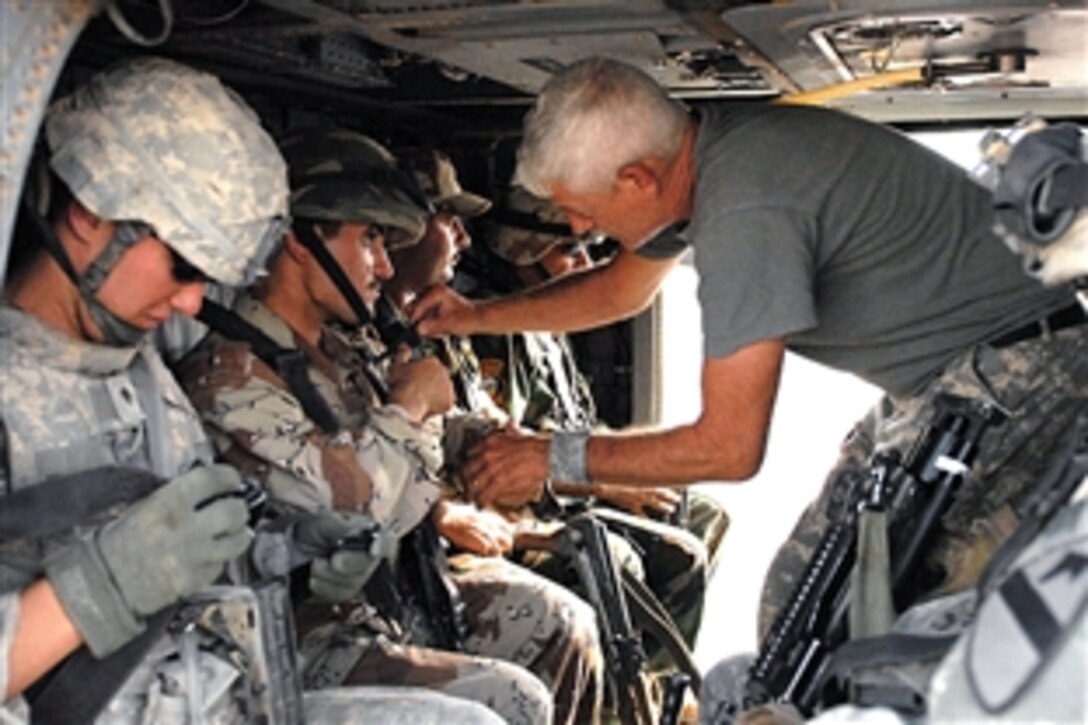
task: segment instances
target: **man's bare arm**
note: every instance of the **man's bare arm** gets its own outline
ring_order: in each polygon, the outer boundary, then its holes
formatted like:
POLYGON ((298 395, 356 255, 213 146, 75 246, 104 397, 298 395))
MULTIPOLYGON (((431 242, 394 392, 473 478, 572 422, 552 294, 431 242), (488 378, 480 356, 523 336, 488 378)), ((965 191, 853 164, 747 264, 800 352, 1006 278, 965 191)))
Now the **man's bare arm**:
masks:
POLYGON ((425 335, 478 333, 493 334, 527 330, 544 330, 556 332, 577 331, 596 327, 637 314, 651 303, 665 276, 679 261, 679 257, 653 261, 622 249, 612 261, 580 273, 573 273, 522 293, 483 302, 470 302, 454 295, 447 289, 431 290, 412 306, 412 319, 419 322, 419 331, 425 335))
MULTIPOLYGON (((703 362, 703 412, 695 423, 666 430, 625 435, 593 435, 588 444, 587 467, 593 482, 646 485, 684 485, 702 481, 739 481, 753 476, 761 465, 785 347, 781 339, 755 343, 727 357, 703 362)), ((475 448, 464 470, 473 496, 480 502, 515 505, 537 498, 548 473, 549 442, 546 437, 506 432, 491 435, 475 448)))
POLYGON ((686 484, 701 481, 740 481, 755 475, 761 466, 784 354, 784 344, 780 339, 753 344, 726 358, 704 360, 702 379, 703 408, 699 418, 693 423, 658 432, 623 436, 595 437, 590 441, 587 461, 590 477, 599 482, 621 482, 686 484))

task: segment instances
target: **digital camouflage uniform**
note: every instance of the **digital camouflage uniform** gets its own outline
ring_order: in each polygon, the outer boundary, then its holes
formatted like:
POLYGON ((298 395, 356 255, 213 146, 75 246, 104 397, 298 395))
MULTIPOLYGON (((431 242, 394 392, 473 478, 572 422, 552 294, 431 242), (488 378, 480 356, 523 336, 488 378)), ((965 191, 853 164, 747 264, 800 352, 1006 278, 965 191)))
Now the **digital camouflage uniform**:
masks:
MULTIPOLYGON (((50 109, 45 125, 51 169, 77 200, 100 218, 153 224, 158 238, 189 261, 222 282, 240 282, 254 271, 275 232, 276 218, 287 210, 284 163, 252 113, 211 76, 162 59, 143 59, 113 66, 50 109)), ((84 273, 66 269, 109 344, 95 344, 69 336, 6 304, 0 307, 0 366, 4 382, 0 405, 0 458, 4 496, 32 491, 50 476, 66 477, 109 465, 171 479, 210 459, 212 450, 188 401, 144 336, 97 302, 96 291, 135 238, 117 235, 84 273)), ((233 684, 246 679, 246 665, 229 654, 240 643, 198 628, 185 635, 189 620, 176 616, 161 635, 151 628, 147 653, 138 661, 95 721, 103 723, 190 722, 197 706, 206 720, 221 723, 246 721, 233 684), (194 686, 192 675, 200 674, 202 682, 194 686)), ((42 578, 54 553, 72 550, 76 536, 86 540, 127 506, 121 504, 102 510, 92 518, 26 540, 6 535, 0 546, 0 690, 7 691, 9 661, 23 588, 42 578)), ((367 720, 364 693, 341 690, 334 698, 319 694, 306 698, 306 716, 317 722, 343 722, 348 701, 356 713, 351 722, 367 720)), ((441 701, 428 694, 407 693, 396 714, 418 723, 426 713, 443 712, 455 717, 479 713, 474 705, 441 701)), ((121 644, 100 631, 80 630, 94 656, 104 656, 121 644)), ((15 696, 0 708, 0 721, 25 722, 29 714, 25 699, 15 696)), ((217 586, 204 611, 234 592, 248 602, 249 586, 217 586)), ((93 596, 79 603, 85 616, 98 604, 93 596)), ((391 714, 387 696, 374 700, 384 716, 391 714)), ((59 242, 49 251, 60 261, 65 253, 59 242)), ((88 691, 101 683, 82 682, 88 691)), ((57 521, 51 509, 43 519, 57 521)), ((248 664, 261 667, 256 656, 248 664)))
MULTIPOLYGON (((1088 326, 1081 325, 1000 348, 985 344, 976 346, 958 356, 917 397, 884 396, 851 432, 818 498, 805 510, 787 541, 780 547, 764 581, 759 618, 759 635, 765 636, 780 606, 786 601, 827 524, 826 512, 843 493, 836 484, 844 470, 866 470, 873 453, 891 449, 907 452, 931 420, 934 397, 941 391, 986 402, 1008 413, 1009 419, 985 432, 974 463, 953 504, 943 519, 943 528, 927 554, 928 562, 946 572, 944 581, 935 592, 914 592, 914 601, 967 590, 976 585, 994 550, 1014 532, 1020 520, 1020 508, 1064 445, 1067 431, 1085 423, 1085 387, 1088 382, 1088 326)), ((713 722, 724 701, 742 692, 747 660, 743 656, 723 661, 707 674, 700 702, 702 722, 713 722)))
POLYGON ((1084 417, 1088 379, 1088 326, 1081 325, 1002 348, 981 344, 956 357, 918 396, 904 397, 884 396, 850 433, 819 497, 803 514, 787 542, 780 548, 765 578, 760 615, 760 635, 766 634, 777 608, 785 600, 827 523, 825 511, 837 491, 834 483, 845 468, 866 468, 874 452, 892 449, 907 452, 931 420, 933 399, 940 391, 990 403, 1009 414, 1008 420, 984 433, 974 465, 944 520, 944 528, 929 557, 948 572, 940 591, 954 593, 974 585, 994 548, 1010 534, 1018 521, 1017 511, 1060 445, 1064 434, 1084 417))
MULTIPOLYGON (((0 413, 6 434, 9 469, 2 490, 16 491, 36 484, 45 478, 110 465, 132 467, 169 478, 211 459, 211 448, 195 412, 153 349, 146 342, 130 349, 83 343, 57 333, 7 305, 0 307, 0 366, 5 381, 0 413)), ((306 712, 317 723, 398 723, 486 721, 490 712, 451 698, 440 698, 427 692, 397 688, 396 698, 380 689, 341 688, 327 692, 306 694, 306 712)), ((185 722, 185 688, 170 690, 179 676, 177 642, 165 634, 125 682, 96 723, 185 722)), ((27 550, 27 541, 0 542, 0 688, 6 688, 8 656, 19 611, 18 590, 41 576, 40 565, 27 565, 67 542, 67 537, 57 536, 42 550, 27 550)), ((239 676, 237 668, 206 650, 200 656, 201 667, 220 672, 224 682, 239 676)), ((23 698, 15 698, 0 707, 0 722, 26 722, 29 715, 23 698)), ((205 712, 222 719, 236 705, 223 701, 205 712)))
MULTIPOLYGON (((182 376, 197 408, 201 410, 224 457, 261 478, 275 495, 304 506, 332 506, 365 512, 398 535, 408 532, 428 514, 440 491, 436 474, 442 463, 437 434, 411 425, 393 406, 375 407, 373 393, 362 371, 365 364, 347 341, 327 328, 318 351, 307 347, 282 321, 252 298, 242 297, 234 309, 285 348, 302 348, 311 362, 310 377, 343 426, 335 436, 322 433, 306 417, 300 404, 276 375, 242 345, 213 336, 185 363, 182 376)), ((593 616, 585 605, 558 588, 500 560, 478 560, 455 572, 454 579, 467 610, 471 633, 465 648, 483 658, 423 648, 380 633, 384 628, 356 611, 338 625, 327 615, 305 616, 313 625, 302 648, 309 653, 308 682, 392 683, 419 684, 485 702, 512 722, 538 722, 551 699, 536 679, 512 662, 532 670, 552 688, 557 722, 580 722, 583 703, 593 701, 592 673, 597 650, 593 616)))

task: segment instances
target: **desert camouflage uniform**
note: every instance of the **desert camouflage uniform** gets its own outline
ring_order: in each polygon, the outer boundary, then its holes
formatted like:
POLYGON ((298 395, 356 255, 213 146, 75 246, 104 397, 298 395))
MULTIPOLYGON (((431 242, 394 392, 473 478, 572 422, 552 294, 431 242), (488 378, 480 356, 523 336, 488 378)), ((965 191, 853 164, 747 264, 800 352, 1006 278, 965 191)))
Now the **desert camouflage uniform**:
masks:
MULTIPOLYGON (((51 107, 44 124, 52 171, 82 205, 102 219, 149 224, 170 249, 221 283, 235 284, 253 278, 272 242, 280 238, 280 219, 286 211, 286 176, 283 161, 251 110, 212 76, 163 59, 145 58, 112 66, 51 107)), ((0 481, 5 495, 39 486, 47 476, 69 476, 110 464, 171 479, 210 459, 212 451, 196 414, 143 333, 99 304, 96 292, 139 234, 117 234, 85 271, 70 276, 109 345, 93 344, 64 335, 6 304, 0 306, 0 363, 3 385, 0 401, 0 481)), ((196 651, 182 652, 171 633, 158 636, 95 721, 101 723, 186 722, 190 705, 200 705, 208 722, 224 723, 245 721, 233 690, 247 666, 219 652, 239 644, 196 631, 196 651), (201 686, 188 688, 190 673, 201 674, 201 686)), ((43 559, 69 542, 85 525, 94 526, 121 512, 118 504, 71 529, 30 540, 8 535, 0 543, 0 691, 8 690, 10 655, 19 614, 21 589, 43 577, 43 559)), ((373 702, 383 719, 371 719, 365 693, 343 690, 332 695, 316 694, 306 697, 306 717, 318 722, 344 722, 346 703, 355 710, 350 722, 391 722, 388 696, 378 692, 373 702)), ((418 723, 437 713, 467 718, 482 714, 474 703, 451 703, 424 692, 406 692, 396 716, 418 723)), ((0 722, 25 722, 29 715, 25 698, 15 697, 0 706, 0 722)), ((249 587, 219 586, 215 591, 248 600, 249 587)), ((189 621, 176 618, 171 624, 183 629, 189 621)), ((62 249, 50 252, 63 260, 62 249)))
MULTIPOLYGON (((597 422, 595 404, 564 337, 545 333, 521 333, 507 336, 477 336, 473 338, 474 349, 483 349, 478 365, 482 377, 478 385, 489 392, 497 404, 523 425, 538 430, 571 430, 592 428, 597 422)), ((689 646, 693 646, 700 625, 706 585, 728 524, 728 516, 714 500, 691 492, 689 496, 689 517, 687 529, 641 517, 624 514, 609 507, 596 506, 594 510, 602 513, 608 526, 633 545, 631 554, 641 560, 637 568, 644 573, 646 582, 668 610, 689 646)), ((541 558, 539 571, 550 576, 556 575, 555 567, 541 558)))
MULTIPOLYGON (((318 350, 308 348, 282 321, 252 298, 242 297, 235 310, 282 346, 303 349, 311 361, 311 378, 344 427, 332 437, 316 429, 281 380, 241 345, 212 336, 184 365, 182 377, 226 458, 263 479, 274 493, 301 505, 346 507, 365 512, 396 533, 405 534, 428 514, 439 493, 436 475, 442 463, 438 432, 413 427, 393 406, 376 407, 360 359, 351 345, 327 329, 318 350)), ((304 650, 315 665, 307 668, 308 681, 315 685, 335 683, 419 684, 484 702, 513 722, 538 722, 550 709, 550 697, 536 678, 510 662, 529 668, 552 687, 557 722, 580 722, 594 713, 596 692, 593 673, 601 671, 592 612, 574 596, 501 560, 488 560, 459 566, 453 578, 467 606, 471 631, 466 648, 482 657, 425 649, 380 633, 383 628, 358 610, 337 623, 327 613, 304 613, 304 650)))
MULTIPOLYGON (((211 458, 211 448, 194 410, 149 343, 125 349, 85 343, 59 334, 16 309, 4 305, 0 307, 0 366, 4 382, 0 411, 7 449, 7 473, 0 478, 5 493, 34 486, 45 478, 110 465, 133 467, 170 479, 211 458)), ((352 689, 306 695, 307 714, 322 723, 360 722, 387 723, 418 723, 441 714, 440 722, 457 722, 455 718, 488 717, 489 713, 466 702, 437 698, 430 693, 400 689, 401 704, 393 707, 387 692, 352 689), (345 715, 346 702, 356 711, 352 718, 345 715)), ((179 711, 179 696, 166 694, 156 673, 170 673, 179 650, 172 637, 164 634, 98 717, 97 723, 166 722, 179 711)), ((32 563, 45 557, 40 551, 26 549, 30 542, 0 541, 0 690, 6 690, 8 659, 19 614, 19 590, 43 575, 32 563)), ((0 707, 0 722, 27 722, 29 714, 25 701, 17 696, 0 707)), ((206 712, 218 722, 232 722, 228 702, 220 709, 206 712)), ((63 535, 50 541, 49 547, 64 545, 63 535)), ((218 659, 205 653, 205 660, 218 659)))
POLYGON ((1088 391, 1088 325, 1081 325, 998 349, 983 343, 960 355, 918 395, 911 397, 885 396, 850 433, 819 497, 803 514, 789 538, 776 555, 764 582, 759 625, 760 637, 766 633, 779 606, 785 601, 827 524, 826 510, 838 492, 834 483, 845 468, 865 468, 873 453, 894 448, 905 453, 929 423, 934 398, 940 391, 991 403, 1009 415, 1009 420, 985 433, 972 470, 944 519, 944 529, 929 558, 948 572, 940 591, 951 594, 974 585, 991 553, 1012 531, 1018 520, 1017 510, 1061 444, 1063 437, 1085 414, 1088 391))

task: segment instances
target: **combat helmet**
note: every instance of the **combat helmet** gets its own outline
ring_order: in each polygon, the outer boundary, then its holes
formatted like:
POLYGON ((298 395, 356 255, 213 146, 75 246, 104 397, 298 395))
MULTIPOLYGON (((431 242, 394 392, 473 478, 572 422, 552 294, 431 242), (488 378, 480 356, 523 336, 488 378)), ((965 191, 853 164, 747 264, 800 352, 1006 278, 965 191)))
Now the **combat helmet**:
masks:
MULTIPOLYGON (((44 125, 52 169, 81 204, 101 218, 112 221, 136 221, 148 225, 153 234, 208 277, 231 286, 252 282, 282 235, 287 208, 286 169, 271 137, 264 131, 252 110, 214 76, 165 59, 143 58, 114 65, 50 108, 44 125)), ((84 276, 91 275, 90 287, 97 288, 123 250, 107 249, 84 276)))
POLYGON ((547 200, 537 197, 520 187, 514 187, 504 198, 501 207, 493 212, 490 232, 487 236, 489 246, 497 256, 517 266, 528 266, 536 263, 557 245, 565 242, 577 240, 562 212, 547 200))
POLYGON ((393 249, 416 243, 423 235, 431 208, 411 176, 401 171, 393 155, 379 143, 364 135, 344 129, 311 129, 293 133, 281 142, 281 149, 287 162, 291 189, 290 208, 293 217, 320 221, 363 222, 381 225, 384 229, 386 248, 393 249))
POLYGON ((360 222, 382 226, 387 249, 411 246, 423 237, 432 208, 411 175, 399 169, 395 157, 379 143, 364 135, 344 129, 310 129, 293 133, 280 143, 288 165, 291 190, 290 207, 294 219, 293 230, 298 240, 307 247, 353 311, 359 325, 371 322, 372 314, 354 285, 329 251, 315 221, 360 222))
POLYGON ((428 147, 415 148, 407 157, 408 164, 419 187, 429 201, 436 209, 448 211, 465 218, 480 216, 488 212, 492 206, 491 200, 465 190, 461 185, 457 176, 457 170, 448 154, 440 150, 428 147))

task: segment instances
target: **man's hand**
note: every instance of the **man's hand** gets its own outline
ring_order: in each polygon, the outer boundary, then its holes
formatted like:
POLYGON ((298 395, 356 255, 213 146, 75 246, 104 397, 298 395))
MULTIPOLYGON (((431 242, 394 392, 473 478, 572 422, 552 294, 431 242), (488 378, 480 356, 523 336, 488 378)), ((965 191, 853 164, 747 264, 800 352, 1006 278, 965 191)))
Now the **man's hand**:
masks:
POLYGON ((481 506, 495 505, 501 508, 515 508, 539 499, 543 491, 544 481, 549 477, 549 440, 544 437, 519 431, 511 425, 491 434, 470 450, 467 462, 461 471, 467 484, 469 496, 481 506))
POLYGON ((411 360, 411 351, 406 348, 400 348, 397 352, 390 366, 387 378, 390 390, 390 401, 403 408, 414 422, 419 423, 431 416, 445 413, 454 405, 455 393, 448 370, 436 357, 428 355, 415 360, 411 360))
POLYGON ((438 285, 431 288, 409 305, 409 313, 412 322, 416 324, 418 333, 425 336, 435 336, 451 334, 469 334, 477 331, 472 327, 477 311, 477 305, 444 285, 438 285))
POLYGON ((471 504, 449 501, 443 501, 435 508, 434 515, 438 531, 454 545, 467 552, 487 556, 502 556, 512 550, 515 526, 498 513, 482 510, 471 504))
POLYGON ((593 487, 592 492, 595 497, 636 515, 644 516, 654 513, 669 517, 674 513, 682 498, 682 492, 675 488, 619 485, 602 485, 593 487))
POLYGON ((220 575, 226 563, 246 550, 253 536, 247 527, 249 513, 242 496, 243 488, 237 471, 224 465, 202 466, 164 485, 103 527, 80 536, 74 543, 55 553, 45 562, 47 576, 93 654, 103 657, 143 631, 145 618, 203 589, 220 575))

